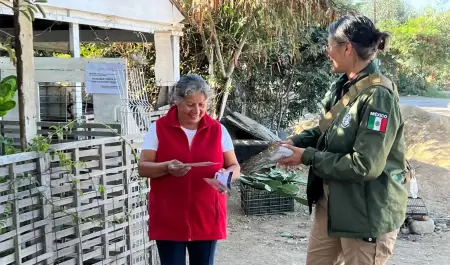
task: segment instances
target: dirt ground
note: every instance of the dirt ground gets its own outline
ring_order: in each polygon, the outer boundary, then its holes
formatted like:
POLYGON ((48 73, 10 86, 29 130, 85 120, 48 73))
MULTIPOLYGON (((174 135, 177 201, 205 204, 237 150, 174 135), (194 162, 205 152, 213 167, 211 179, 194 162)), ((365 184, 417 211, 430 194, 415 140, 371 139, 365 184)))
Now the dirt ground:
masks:
MULTIPOLYGON (((229 219, 228 223, 229 235, 228 240, 220 242, 217 253, 216 264, 221 265, 273 265, 277 264, 288 265, 300 265, 305 264, 308 235, 312 223, 306 207, 298 206, 295 214, 287 215, 252 217, 244 216, 240 204, 240 194, 236 188, 229 199, 229 219)), ((431 217, 440 222, 447 222, 450 218, 450 148, 450 120, 446 117, 433 115, 415 107, 402 106, 406 122, 407 145, 413 166, 416 170, 419 187, 419 197, 423 197, 431 217)), ((387 264, 392 265, 443 265, 450 264, 450 230, 448 228, 430 235, 421 236, 400 234, 393 256, 387 264)), ((308 127, 313 123, 304 126, 308 127)), ((450 227, 450 223, 446 224, 450 227)))
MULTIPOLYGON (((312 223, 306 208, 301 206, 297 209, 296 215, 285 215, 254 217, 248 217, 244 216, 240 207, 240 199, 236 190, 229 200, 229 221, 228 225, 229 233, 228 240, 219 242, 216 259, 216 265, 223 265, 301 265, 305 265, 308 234, 312 223), (290 237, 284 237, 281 233, 288 235, 290 237)), ((390 265, 444 265, 449 264, 450 256, 450 231, 423 236, 407 235, 401 235, 398 240, 394 251, 394 255, 388 263, 390 265)))

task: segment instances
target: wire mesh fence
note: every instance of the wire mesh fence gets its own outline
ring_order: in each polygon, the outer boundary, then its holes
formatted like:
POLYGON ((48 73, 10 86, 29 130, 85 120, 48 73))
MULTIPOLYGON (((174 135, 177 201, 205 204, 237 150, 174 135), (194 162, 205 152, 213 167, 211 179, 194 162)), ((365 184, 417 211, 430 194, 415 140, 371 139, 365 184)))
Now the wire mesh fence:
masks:
POLYGON ((148 238, 148 223, 147 194, 149 190, 148 182, 139 178, 136 171, 137 159, 135 152, 137 145, 134 138, 111 137, 99 139, 73 142, 53 145, 57 153, 42 155, 34 152, 22 153, 0 157, 0 265, 63 264, 67 265, 96 264, 114 265, 125 264, 157 264, 158 260, 155 246, 148 238))
POLYGON ((43 121, 66 122, 70 120, 74 120, 76 118, 93 116, 94 113, 92 96, 91 96, 85 92, 84 85, 77 86, 60 84, 61 83, 40 83, 39 88, 40 112, 40 120, 43 121), (81 95, 81 102, 77 103, 77 94, 81 95))

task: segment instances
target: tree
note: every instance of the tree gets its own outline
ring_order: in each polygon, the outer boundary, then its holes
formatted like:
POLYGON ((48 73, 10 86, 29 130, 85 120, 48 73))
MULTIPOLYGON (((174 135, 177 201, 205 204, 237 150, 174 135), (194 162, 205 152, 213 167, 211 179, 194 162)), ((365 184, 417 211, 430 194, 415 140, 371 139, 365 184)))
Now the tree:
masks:
POLYGON ((362 1, 358 2, 358 10, 364 15, 368 17, 375 22, 381 22, 387 20, 393 20, 401 22, 405 21, 413 15, 412 8, 405 0, 371 0, 369 1, 362 1))
POLYGON ((442 80, 448 78, 449 74, 450 50, 450 26, 448 22, 450 18, 450 11, 443 12, 439 12, 429 9, 422 15, 414 17, 403 23, 391 20, 388 20, 380 24, 381 29, 392 32, 393 40, 390 54, 396 62, 403 72, 420 76, 424 81, 428 76, 433 75, 442 80))
POLYGON ((3 2, 0 2, 3 5, 13 10, 13 15, 15 32, 14 37, 14 44, 15 50, 13 51, 9 43, 0 46, 1 49, 6 49, 11 59, 17 66, 17 79, 19 115, 20 132, 21 142, 21 147, 23 151, 27 148, 28 140, 29 142, 36 133, 36 124, 29 120, 27 113, 28 111, 35 112, 35 109, 27 111, 26 106, 29 101, 35 102, 35 93, 32 91, 25 91, 30 88, 35 89, 34 76, 34 67, 32 29, 32 25, 31 21, 34 20, 34 16, 35 12, 41 12, 45 18, 45 14, 39 3, 46 3, 48 0, 14 0, 12 6, 3 2))
POLYGON ((330 65, 324 50, 328 35, 326 28, 312 28, 303 32, 303 39, 295 45, 297 49, 294 54, 293 44, 288 41, 280 41, 267 55, 263 60, 258 60, 258 53, 245 52, 242 56, 239 64, 236 68, 233 84, 236 89, 231 93, 229 106, 230 110, 240 112, 259 122, 269 128, 278 131, 286 129, 307 112, 312 113, 317 110, 317 102, 321 100, 331 81, 330 65))
POLYGON ((233 74, 242 54, 246 50, 251 50, 252 54, 259 54, 262 59, 279 43, 282 38, 294 44, 301 36, 302 30, 306 27, 324 25, 335 19, 340 11, 340 6, 331 1, 321 0, 308 0, 304 1, 290 0, 287 5, 285 0, 252 0, 246 1, 224 0, 220 1, 192 0, 174 1, 179 7, 188 19, 189 23, 199 34, 208 64, 209 83, 217 88, 219 103, 216 110, 219 121, 224 112, 230 90, 232 86, 233 74))

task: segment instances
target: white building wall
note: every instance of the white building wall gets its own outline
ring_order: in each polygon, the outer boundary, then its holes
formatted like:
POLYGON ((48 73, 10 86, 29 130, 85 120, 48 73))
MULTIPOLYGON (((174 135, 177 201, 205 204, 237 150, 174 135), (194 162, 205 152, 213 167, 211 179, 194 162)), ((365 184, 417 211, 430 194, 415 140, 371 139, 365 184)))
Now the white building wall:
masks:
MULTIPOLYGON (((182 25, 180 23, 184 18, 178 9, 168 0, 66 0, 48 0, 48 4, 42 4, 43 8, 46 14, 44 19, 40 13, 36 13, 35 17, 42 19, 95 26, 101 27, 127 30, 141 32, 153 33, 156 31, 182 31, 182 25)), ((0 14, 12 15, 12 10, 4 5, 0 4, 0 14)), ((10 4, 8 0, 0 0, 0 2, 4 2, 10 4)))
POLYGON ((48 6, 81 11, 117 17, 126 18, 133 20, 137 20, 148 21, 166 24, 176 24, 183 20, 183 17, 176 7, 171 4, 169 0, 129 0, 125 1, 121 0, 78 0, 74 1, 62 0, 48 0, 48 6))

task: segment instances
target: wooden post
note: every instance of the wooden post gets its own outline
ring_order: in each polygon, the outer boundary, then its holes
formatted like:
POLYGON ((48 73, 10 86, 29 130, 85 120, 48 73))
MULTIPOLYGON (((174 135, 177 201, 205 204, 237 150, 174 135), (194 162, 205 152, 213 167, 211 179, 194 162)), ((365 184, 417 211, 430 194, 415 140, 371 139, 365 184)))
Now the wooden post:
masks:
POLYGON ((24 0, 13 0, 14 14, 15 42, 15 47, 17 62, 17 73, 18 95, 21 147, 24 152, 29 141, 36 136, 37 132, 36 107, 36 91, 34 61, 33 38, 33 33, 32 22, 18 10, 25 2, 24 0))
MULTIPOLYGON (((80 43, 79 28, 79 24, 74 23, 70 23, 69 25, 70 33, 70 51, 73 58, 80 58, 80 43)), ((73 96, 74 94, 73 100, 74 104, 72 108, 72 114, 77 118, 81 118, 83 113, 82 108, 82 84, 80 83, 73 83, 73 96)))
MULTIPOLYGON (((50 168, 50 163, 51 159, 49 154, 47 154, 39 158, 38 157, 37 171, 38 173, 37 178, 41 186, 44 190, 40 199, 41 211, 42 219, 48 221, 42 227, 42 239, 43 251, 47 254, 53 253, 53 242, 54 238, 52 230, 52 206, 48 200, 52 200, 51 195, 51 173, 46 171, 50 168)), ((53 264, 54 260, 53 254, 43 262, 44 265, 49 265, 53 264)))
MULTIPOLYGON (((106 149, 105 144, 101 144, 99 150, 99 168, 102 172, 106 171, 106 149)), ((102 244, 103 254, 103 260, 109 260, 110 256, 109 255, 109 233, 105 232, 102 236, 103 246, 102 244)), ((106 201, 108 198, 107 178, 106 173, 101 174, 101 180, 100 182, 103 187, 101 194, 102 200, 106 201)), ((101 208, 102 208, 103 231, 108 231, 108 206, 105 202, 101 208)))
POLYGON ((180 79, 180 49, 179 44, 181 33, 173 32, 155 32, 154 37, 156 55, 155 68, 155 79, 156 83, 160 88, 156 105, 157 109, 158 108, 167 104, 170 103, 170 96, 172 87, 180 79))
MULTIPOLYGON (((132 198, 131 193, 132 195, 131 180, 130 178, 131 174, 131 169, 130 171, 131 164, 130 155, 132 151, 130 147, 126 141, 122 141, 122 163, 126 168, 124 171, 124 188, 126 192, 127 196, 125 201, 124 212, 131 212, 132 208, 132 201, 131 203, 132 198)), ((132 243, 132 227, 133 223, 129 215, 127 219, 128 224, 125 229, 126 237, 126 248, 130 253, 127 258, 127 264, 132 264, 133 259, 132 248, 133 248, 132 243)))
POLYGON ((13 226, 16 230, 16 234, 14 238, 15 252, 15 260, 14 264, 21 265, 22 265, 22 253, 23 253, 21 240, 20 225, 20 218, 19 220, 20 212, 19 199, 17 198, 16 197, 18 193, 17 180, 17 175, 15 171, 15 163, 13 163, 9 165, 9 177, 12 179, 13 187, 12 186, 14 196, 13 201, 13 216, 12 220, 13 222, 13 226))

